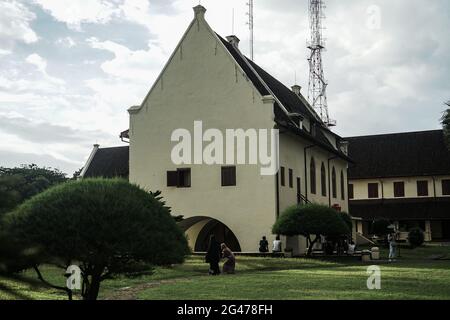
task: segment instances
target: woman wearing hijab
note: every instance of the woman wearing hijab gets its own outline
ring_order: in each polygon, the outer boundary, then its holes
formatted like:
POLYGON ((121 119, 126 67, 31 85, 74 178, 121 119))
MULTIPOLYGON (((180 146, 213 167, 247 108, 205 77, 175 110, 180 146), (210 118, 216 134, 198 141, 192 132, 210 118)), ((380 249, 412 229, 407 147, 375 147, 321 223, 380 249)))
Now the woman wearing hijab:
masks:
POLYGON ((220 273, 219 263, 221 258, 221 248, 219 244, 216 240, 214 235, 213 233, 210 237, 209 245, 207 253, 205 259, 206 262, 210 264, 209 273, 211 275, 219 275, 220 273))
POLYGON ((224 244, 226 243, 222 243, 221 245, 222 253, 222 257, 226 260, 223 266, 223 273, 232 274, 235 272, 235 256, 231 250, 224 244))

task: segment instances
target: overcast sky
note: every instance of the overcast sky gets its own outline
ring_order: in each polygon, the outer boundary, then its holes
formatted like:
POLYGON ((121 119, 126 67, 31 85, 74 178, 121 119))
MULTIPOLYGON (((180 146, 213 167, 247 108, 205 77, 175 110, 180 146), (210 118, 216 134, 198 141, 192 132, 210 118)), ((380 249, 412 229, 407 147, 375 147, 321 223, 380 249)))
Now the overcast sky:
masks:
MULTIPOLYGON (((60 169, 70 174, 83 165, 95 142, 104 147, 120 145, 119 132, 128 128, 127 108, 141 102, 193 17, 192 7, 199 1, 185 0, 174 1, 166 0, 1 0, 0 6, 0 166, 13 166, 31 162, 60 169)), ((329 83, 328 96, 330 115, 339 123, 336 132, 344 136, 435 129, 439 128, 439 119, 444 108, 443 102, 450 99, 450 2, 446 0, 327 0, 326 24, 327 51, 324 56, 325 75, 329 83)), ((306 42, 309 36, 307 0, 255 0, 255 61, 290 88, 296 76, 306 96, 308 74, 306 42)), ((242 52, 248 53, 248 31, 245 0, 202 0, 202 4, 207 8, 206 18, 215 31, 224 36, 231 34, 233 7, 235 19, 234 29, 241 42, 242 52)))

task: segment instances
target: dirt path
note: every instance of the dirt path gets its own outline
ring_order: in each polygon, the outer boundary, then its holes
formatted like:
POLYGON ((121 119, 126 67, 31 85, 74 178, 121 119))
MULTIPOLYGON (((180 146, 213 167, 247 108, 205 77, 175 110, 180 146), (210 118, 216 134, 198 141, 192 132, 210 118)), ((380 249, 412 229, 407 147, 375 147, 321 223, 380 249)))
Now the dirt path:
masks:
POLYGON ((193 281, 193 278, 198 278, 203 276, 196 276, 188 278, 178 278, 163 280, 154 281, 137 285, 132 287, 127 287, 121 288, 113 292, 102 300, 138 300, 138 294, 144 290, 160 286, 166 284, 172 284, 182 282, 189 282, 193 281))

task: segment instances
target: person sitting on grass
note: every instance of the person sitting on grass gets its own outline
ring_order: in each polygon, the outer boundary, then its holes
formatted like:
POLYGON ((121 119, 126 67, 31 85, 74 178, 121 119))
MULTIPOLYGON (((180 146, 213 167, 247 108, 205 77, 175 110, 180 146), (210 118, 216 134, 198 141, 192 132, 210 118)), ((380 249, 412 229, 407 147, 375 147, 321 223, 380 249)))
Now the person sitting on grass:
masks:
POLYGON ((262 253, 266 253, 270 250, 268 248, 269 244, 266 238, 266 236, 263 236, 259 243, 259 252, 262 253))
POLYGON ((348 247, 347 254, 350 255, 354 255, 356 248, 356 246, 354 242, 353 241, 352 239, 348 245, 348 247))
POLYGON ((273 250, 272 248, 273 253, 281 253, 282 249, 282 243, 280 239, 280 236, 277 235, 275 240, 273 242, 273 250))
POLYGON ((223 265, 223 273, 230 274, 234 274, 235 270, 235 256, 233 252, 227 247, 225 243, 221 243, 222 254, 222 258, 226 259, 226 260, 223 265))

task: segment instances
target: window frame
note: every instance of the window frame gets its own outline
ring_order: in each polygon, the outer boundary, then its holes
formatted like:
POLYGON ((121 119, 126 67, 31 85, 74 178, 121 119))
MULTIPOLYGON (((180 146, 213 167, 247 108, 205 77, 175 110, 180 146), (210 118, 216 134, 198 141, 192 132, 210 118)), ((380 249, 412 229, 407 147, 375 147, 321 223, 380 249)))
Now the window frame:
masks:
POLYGON ((353 183, 349 183, 348 186, 348 196, 349 200, 352 199, 354 199, 354 185, 353 183))
POLYGON ((416 182, 417 192, 417 196, 420 197, 428 197, 429 195, 429 181, 427 180, 419 180, 416 182))
POLYGON ((442 194, 444 196, 450 196, 450 179, 443 179, 441 180, 442 194))
POLYGON ((310 175, 309 173, 310 179, 310 193, 315 195, 317 191, 316 184, 316 167, 314 157, 311 157, 310 162, 310 175))
POLYGON ((394 181, 393 184, 394 198, 404 198, 405 196, 405 182, 403 181, 394 181))
POLYGON ((227 187, 236 186, 237 184, 237 177, 236 166, 222 166, 221 169, 221 186, 223 187, 227 187))
POLYGON ((191 186, 191 168, 178 168, 175 170, 169 170, 166 172, 167 182, 167 187, 186 188, 190 188, 191 186), (187 178, 183 176, 183 184, 181 184, 182 175, 186 173, 188 173, 188 177, 187 178), (187 181, 186 185, 184 182, 186 182, 187 181))
POLYGON ((326 171, 324 163, 322 161, 321 168, 321 195, 324 197, 328 196, 327 195, 327 188, 326 175, 326 171))
POLYGON ((379 197, 379 183, 368 183, 368 198, 371 199, 378 199, 379 197), (373 191, 375 191, 375 194, 371 195, 371 186, 373 187, 376 186, 376 189, 372 190, 373 191))
POLYGON ((337 190, 336 171, 334 165, 332 168, 332 195, 333 199, 336 199, 337 197, 337 190))

